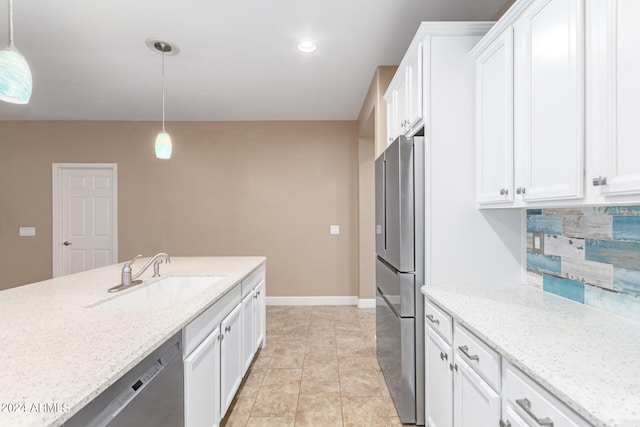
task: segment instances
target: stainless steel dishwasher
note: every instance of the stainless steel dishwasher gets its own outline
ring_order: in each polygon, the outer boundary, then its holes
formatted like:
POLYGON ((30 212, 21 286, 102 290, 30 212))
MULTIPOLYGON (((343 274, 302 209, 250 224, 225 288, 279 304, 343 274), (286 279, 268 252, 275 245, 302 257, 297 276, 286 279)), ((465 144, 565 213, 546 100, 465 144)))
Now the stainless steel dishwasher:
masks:
POLYGON ((113 427, 156 427, 160 426, 175 427, 184 427, 184 383, 181 332, 179 332, 152 353, 70 419, 64 426, 69 427, 83 426, 96 427, 108 426, 113 427))

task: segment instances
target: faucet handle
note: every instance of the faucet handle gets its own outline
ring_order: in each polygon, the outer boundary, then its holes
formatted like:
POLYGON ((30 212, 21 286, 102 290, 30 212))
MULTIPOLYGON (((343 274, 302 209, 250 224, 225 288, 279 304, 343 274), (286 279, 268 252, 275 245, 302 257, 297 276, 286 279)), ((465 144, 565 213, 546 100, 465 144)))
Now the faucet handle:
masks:
POLYGON ((142 257, 142 254, 139 254, 134 257, 134 258, 127 262, 125 262, 125 266, 129 266, 129 267, 138 259, 142 257))

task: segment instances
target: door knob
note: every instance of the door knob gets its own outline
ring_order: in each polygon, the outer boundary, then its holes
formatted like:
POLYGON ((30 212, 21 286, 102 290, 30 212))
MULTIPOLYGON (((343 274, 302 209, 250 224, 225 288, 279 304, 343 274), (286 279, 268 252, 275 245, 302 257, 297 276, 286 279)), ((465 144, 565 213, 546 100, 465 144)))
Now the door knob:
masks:
POLYGON ((67 241, 66 241, 62 243, 64 244, 62 245, 68 246, 72 244, 71 242, 67 241))

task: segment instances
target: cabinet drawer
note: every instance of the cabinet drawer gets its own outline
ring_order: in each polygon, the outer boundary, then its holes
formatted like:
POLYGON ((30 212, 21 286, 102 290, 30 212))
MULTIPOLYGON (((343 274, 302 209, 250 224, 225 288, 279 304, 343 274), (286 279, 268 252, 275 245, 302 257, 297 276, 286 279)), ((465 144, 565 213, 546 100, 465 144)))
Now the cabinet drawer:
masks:
POLYGON ((442 310, 426 298, 425 299, 425 319, 426 325, 428 325, 440 335, 448 344, 452 344, 452 318, 442 310))
POLYGON ((263 280, 265 275, 265 268, 264 264, 263 264, 247 276, 242 282, 242 296, 243 298, 251 292, 259 282, 263 280))
POLYGON ((241 301, 241 286, 238 284, 183 329, 183 333, 184 357, 188 356, 221 322, 223 318, 229 314, 241 301))
POLYGON ((499 354, 461 325, 455 324, 453 341, 455 350, 463 359, 497 391, 500 391, 501 385, 501 358, 499 354))
POLYGON ((503 374, 504 378, 503 401, 516 413, 530 424, 549 425, 560 427, 590 426, 590 424, 554 396, 517 368, 505 361, 503 374))

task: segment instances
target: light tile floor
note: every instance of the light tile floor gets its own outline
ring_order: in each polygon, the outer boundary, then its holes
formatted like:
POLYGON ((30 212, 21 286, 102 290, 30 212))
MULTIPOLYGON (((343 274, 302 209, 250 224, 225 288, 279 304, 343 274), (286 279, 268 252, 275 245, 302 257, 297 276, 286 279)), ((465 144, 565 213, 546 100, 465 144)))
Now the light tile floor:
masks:
POLYGON ((401 425, 376 358, 375 345, 375 309, 359 309, 353 306, 267 306, 267 347, 260 351, 246 376, 221 426, 308 426, 321 427, 344 426, 397 426, 401 425))

